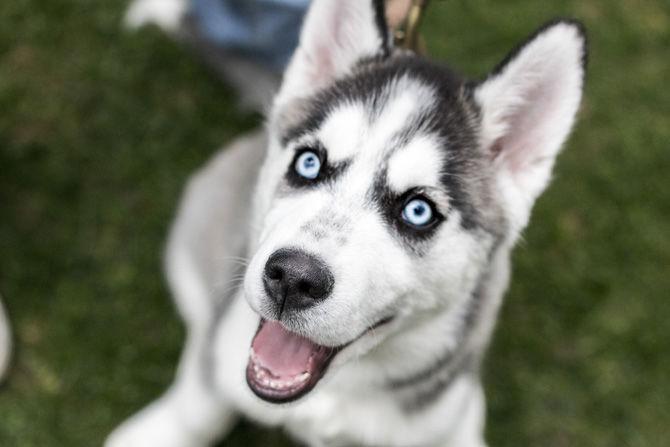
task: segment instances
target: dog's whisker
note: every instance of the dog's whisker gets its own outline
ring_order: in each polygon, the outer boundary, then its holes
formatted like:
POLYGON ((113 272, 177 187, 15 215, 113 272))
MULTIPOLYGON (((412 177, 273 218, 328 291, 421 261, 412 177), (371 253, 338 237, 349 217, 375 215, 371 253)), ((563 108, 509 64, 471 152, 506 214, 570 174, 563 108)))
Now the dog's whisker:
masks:
POLYGON ((249 259, 241 257, 219 257, 221 258, 217 258, 217 262, 225 263, 229 263, 242 266, 244 267, 248 267, 251 261, 249 259))

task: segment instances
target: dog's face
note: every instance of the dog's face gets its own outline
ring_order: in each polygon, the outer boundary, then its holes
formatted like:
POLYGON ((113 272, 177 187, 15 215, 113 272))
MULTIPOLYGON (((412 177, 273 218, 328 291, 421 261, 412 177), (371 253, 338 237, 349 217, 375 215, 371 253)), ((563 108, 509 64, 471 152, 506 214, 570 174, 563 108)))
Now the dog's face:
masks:
POLYGON ((367 349, 425 316, 450 310, 470 298, 496 247, 513 241, 526 224, 533 201, 546 186, 554 158, 569 131, 579 103, 583 70, 584 39, 577 25, 559 22, 536 35, 483 83, 467 83, 452 72, 416 56, 390 48, 380 8, 370 2, 317 0, 308 14, 299 47, 288 70, 270 119, 270 146, 257 188, 253 256, 245 277, 245 296, 264 321, 254 341, 247 377, 252 390, 266 400, 282 401, 296 398, 316 384, 333 355, 341 348, 367 337, 367 349), (388 327, 370 338, 371 328, 388 327))
POLYGON ((271 188, 272 197, 264 217, 258 247, 248 281, 251 303, 264 317, 281 320, 321 344, 333 346, 346 344, 382 321, 418 310, 445 306, 468 293, 491 245, 493 234, 503 223, 492 220, 503 219, 492 200, 488 184, 482 180, 490 169, 479 154, 474 120, 458 81, 445 72, 413 58, 398 57, 386 63, 370 62, 368 67, 359 67, 360 73, 340 81, 301 104, 292 104, 282 113, 291 113, 290 122, 277 123, 279 140, 267 163, 278 175, 271 188), (332 283, 326 297, 287 299, 281 307, 272 296, 272 281, 263 278, 267 263, 278 250, 309 254, 332 283), (430 83, 434 77, 445 83, 438 85, 430 83), (481 213, 473 204, 481 202, 481 213))

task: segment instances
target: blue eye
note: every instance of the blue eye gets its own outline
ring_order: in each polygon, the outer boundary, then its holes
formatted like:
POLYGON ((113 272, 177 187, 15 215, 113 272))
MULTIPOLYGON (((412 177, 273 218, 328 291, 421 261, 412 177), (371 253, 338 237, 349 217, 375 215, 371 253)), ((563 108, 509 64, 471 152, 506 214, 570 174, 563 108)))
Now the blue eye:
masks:
POLYGON ((408 202, 403 209, 402 214, 403 220, 409 224, 416 227, 424 227, 433 221, 433 210, 430 204, 425 200, 419 198, 415 198, 408 202))
POLYGON ((315 152, 309 151, 304 151, 296 160, 294 168, 298 175, 307 179, 311 180, 316 178, 319 174, 321 167, 321 161, 319 157, 315 152))

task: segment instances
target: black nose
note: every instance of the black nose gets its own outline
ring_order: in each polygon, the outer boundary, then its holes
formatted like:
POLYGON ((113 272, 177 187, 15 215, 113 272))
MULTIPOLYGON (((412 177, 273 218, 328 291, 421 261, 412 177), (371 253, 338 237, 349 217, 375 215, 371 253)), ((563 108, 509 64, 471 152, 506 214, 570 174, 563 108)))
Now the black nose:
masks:
POLYGON ((280 315, 285 310, 291 309, 298 310, 307 308, 328 297, 333 288, 334 280, 332 273, 325 263, 317 257, 297 249, 281 249, 274 252, 268 260, 265 267, 263 280, 265 289, 270 298, 276 303, 280 315))

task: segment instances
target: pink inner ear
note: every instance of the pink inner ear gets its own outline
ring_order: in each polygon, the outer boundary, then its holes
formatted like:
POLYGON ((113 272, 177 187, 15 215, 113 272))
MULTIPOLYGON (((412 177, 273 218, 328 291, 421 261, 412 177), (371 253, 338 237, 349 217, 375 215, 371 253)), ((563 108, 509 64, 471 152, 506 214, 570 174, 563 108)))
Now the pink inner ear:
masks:
POLYGON ((315 60, 310 63, 312 69, 310 75, 310 82, 314 85, 319 85, 329 78, 332 73, 334 73, 335 68, 330 51, 327 45, 317 45, 314 51, 315 60))
POLYGON ((529 89, 525 92, 522 105, 514 110, 508 119, 508 131, 492 145, 491 149, 496 159, 501 153, 510 171, 516 173, 546 158, 546 148, 542 147, 553 137, 552 133, 553 125, 552 120, 558 120, 557 113, 561 108, 560 87, 560 80, 553 76, 529 89))
POLYGON ((324 84, 334 76, 338 67, 336 67, 336 52, 343 45, 342 38, 343 28, 346 24, 346 15, 347 11, 343 10, 341 2, 337 0, 332 8, 331 14, 328 16, 326 29, 319 30, 320 35, 316 36, 314 41, 314 45, 307 57, 311 59, 310 64, 311 68, 309 80, 313 85, 319 85, 324 84))
POLYGON ((498 159, 503 151, 504 146, 504 138, 500 138, 493 142, 490 149, 491 155, 492 160, 498 159))

